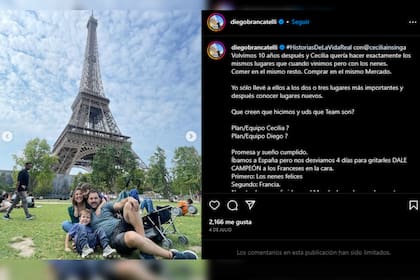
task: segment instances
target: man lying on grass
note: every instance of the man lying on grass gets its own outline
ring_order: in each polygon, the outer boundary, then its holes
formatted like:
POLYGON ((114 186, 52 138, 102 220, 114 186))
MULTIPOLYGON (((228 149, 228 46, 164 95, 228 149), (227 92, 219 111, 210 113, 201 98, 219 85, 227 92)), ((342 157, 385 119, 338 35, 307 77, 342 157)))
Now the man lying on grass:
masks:
POLYGON ((181 252, 175 249, 167 250, 159 246, 151 240, 146 237, 141 217, 139 214, 139 204, 137 200, 131 197, 128 197, 118 202, 110 202, 102 203, 98 191, 94 190, 90 190, 86 201, 92 210, 91 226, 93 230, 100 228, 104 230, 105 234, 109 238, 111 247, 116 249, 120 255, 131 255, 137 248, 141 253, 168 259, 197 259, 198 257, 195 252, 188 250, 181 252), (117 212, 123 212, 122 220, 115 217, 117 212))

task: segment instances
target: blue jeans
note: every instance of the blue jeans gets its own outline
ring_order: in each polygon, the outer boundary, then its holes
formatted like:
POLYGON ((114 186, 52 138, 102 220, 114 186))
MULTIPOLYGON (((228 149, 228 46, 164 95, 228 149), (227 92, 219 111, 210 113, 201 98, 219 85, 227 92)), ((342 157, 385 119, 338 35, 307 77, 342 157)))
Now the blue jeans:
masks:
POLYGON ((95 249, 95 248, 99 243, 103 249, 104 248, 109 245, 109 240, 106 235, 103 229, 99 228, 97 229, 93 232, 88 231, 88 229, 84 226, 80 226, 77 234, 76 247, 77 252, 80 254, 82 253, 82 250, 85 245, 89 245, 90 248, 95 249))
POLYGON ((70 232, 69 231, 73 225, 74 224, 70 221, 64 221, 61 225, 63 230, 66 232, 70 232))
POLYGON ((154 209, 152 200, 149 198, 144 198, 141 203, 140 206, 140 208, 141 210, 146 209, 146 210, 148 213, 148 214, 154 211, 156 209, 154 209))

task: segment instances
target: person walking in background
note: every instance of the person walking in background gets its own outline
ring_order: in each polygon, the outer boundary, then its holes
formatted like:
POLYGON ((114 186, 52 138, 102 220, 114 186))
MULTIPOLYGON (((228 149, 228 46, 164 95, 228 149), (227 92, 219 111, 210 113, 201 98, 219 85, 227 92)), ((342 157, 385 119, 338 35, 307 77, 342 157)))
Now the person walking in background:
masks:
POLYGON ((31 162, 27 162, 26 164, 25 162, 25 168, 21 170, 18 174, 16 186, 16 197, 13 201, 12 204, 6 212, 6 213, 3 217, 3 219, 8 220, 10 220, 10 214, 19 202, 21 199, 22 201, 22 207, 24 211, 26 218, 26 220, 31 220, 35 217, 30 214, 28 210, 27 199, 27 192, 29 184, 29 171, 32 167, 33 166, 31 162))

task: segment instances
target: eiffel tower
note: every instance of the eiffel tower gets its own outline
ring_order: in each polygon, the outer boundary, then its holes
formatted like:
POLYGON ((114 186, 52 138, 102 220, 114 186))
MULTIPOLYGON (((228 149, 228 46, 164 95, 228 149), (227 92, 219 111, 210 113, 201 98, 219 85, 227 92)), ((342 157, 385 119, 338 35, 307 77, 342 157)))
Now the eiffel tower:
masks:
MULTIPOLYGON (((91 162, 98 149, 107 145, 120 146, 128 142, 131 147, 131 142, 128 141, 129 137, 122 134, 119 129, 113 117, 109 108, 110 100, 105 97, 100 71, 96 30, 98 23, 92 14, 89 19, 87 25, 88 30, 83 69, 80 85, 79 92, 71 107, 73 112, 69 122, 64 129, 53 146, 53 154, 58 157, 58 164, 55 169, 56 173, 64 174, 68 174, 73 167, 79 167, 89 171, 91 170, 91 162)), ((146 168, 146 164, 132 151, 139 162, 141 168, 146 168)))

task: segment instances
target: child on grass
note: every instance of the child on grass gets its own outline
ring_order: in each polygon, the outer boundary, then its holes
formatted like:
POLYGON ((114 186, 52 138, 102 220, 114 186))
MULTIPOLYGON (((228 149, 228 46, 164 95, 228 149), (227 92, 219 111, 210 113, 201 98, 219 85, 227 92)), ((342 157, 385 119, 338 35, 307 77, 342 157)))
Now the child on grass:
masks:
POLYGON ((71 238, 74 242, 76 247, 77 252, 84 258, 93 253, 95 248, 99 243, 103 249, 103 257, 108 258, 114 257, 117 253, 115 249, 111 248, 109 245, 109 240, 103 230, 99 228, 97 230, 93 231, 91 227, 89 226, 91 218, 91 211, 88 209, 84 209, 80 211, 80 219, 79 223, 73 225, 72 227, 66 235, 65 244, 65 251, 71 251, 69 245, 71 238))

